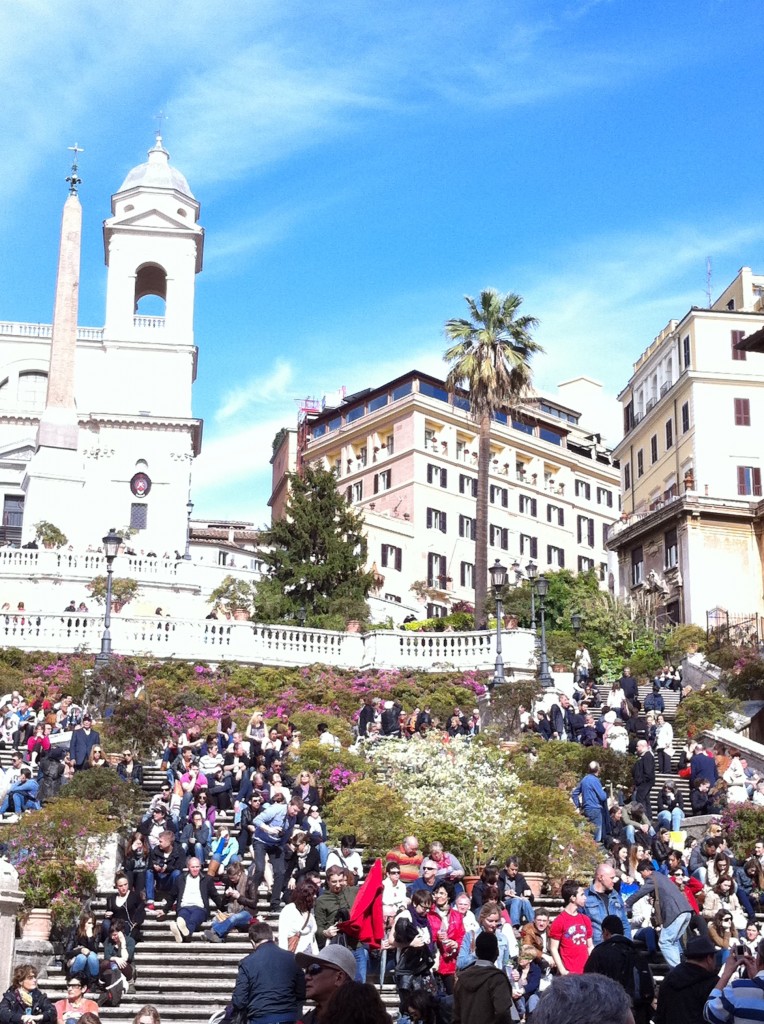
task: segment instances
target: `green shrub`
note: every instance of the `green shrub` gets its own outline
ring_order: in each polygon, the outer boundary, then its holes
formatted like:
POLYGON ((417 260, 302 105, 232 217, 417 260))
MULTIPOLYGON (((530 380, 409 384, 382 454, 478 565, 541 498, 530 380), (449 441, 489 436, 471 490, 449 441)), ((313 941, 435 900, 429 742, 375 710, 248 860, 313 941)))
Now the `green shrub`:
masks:
POLYGON ((588 764, 595 759, 601 766, 601 779, 604 786, 622 787, 629 791, 632 785, 631 769, 635 760, 632 756, 620 754, 608 749, 597 747, 587 748, 578 744, 558 742, 544 742, 539 736, 524 740, 522 748, 510 755, 511 765, 520 778, 536 785, 556 789, 562 783, 569 791, 588 771, 588 764), (535 756, 529 757, 529 751, 535 756))
POLYGON ((685 656, 696 651, 705 651, 707 644, 706 630, 699 626, 691 624, 683 624, 677 626, 665 636, 665 654, 670 663, 676 664, 685 656))
POLYGON ((567 800, 567 805, 555 798, 565 796, 534 786, 528 786, 524 796, 527 818, 522 828, 510 828, 506 836, 501 838, 501 858, 511 855, 519 857, 521 870, 541 872, 546 874, 553 894, 559 894, 562 882, 568 878, 586 880, 592 877, 602 859, 602 851, 596 843, 586 820, 575 814, 571 802, 567 800))
POLYGON ((709 729, 731 727, 733 723, 731 713, 740 709, 739 702, 729 698, 716 689, 705 689, 691 694, 680 703, 675 718, 674 727, 675 735, 693 737, 709 729))
POLYGON ((161 749, 167 730, 165 715, 162 709, 148 699, 145 690, 140 698, 129 697, 121 700, 115 705, 109 718, 104 721, 100 730, 103 742, 109 751, 116 751, 127 746, 134 751, 138 760, 143 761, 153 758, 161 749))
POLYGON ((761 700, 764 693, 764 660, 756 656, 749 656, 740 660, 733 669, 723 672, 720 680, 730 697, 742 700, 761 700))
POLYGON ((115 830, 124 823, 132 823, 138 818, 143 807, 145 799, 141 788, 134 784, 125 782, 117 776, 115 771, 105 768, 98 768, 76 773, 63 789, 61 799, 68 801, 76 800, 93 807, 112 821, 111 829, 115 830))
POLYGON ((377 783, 372 778, 365 778, 349 786, 337 794, 325 811, 324 816, 330 835, 336 840, 344 833, 355 833, 358 844, 364 847, 365 855, 372 857, 384 857, 389 850, 399 844, 405 836, 412 832, 412 824, 402 797, 387 785, 377 783))

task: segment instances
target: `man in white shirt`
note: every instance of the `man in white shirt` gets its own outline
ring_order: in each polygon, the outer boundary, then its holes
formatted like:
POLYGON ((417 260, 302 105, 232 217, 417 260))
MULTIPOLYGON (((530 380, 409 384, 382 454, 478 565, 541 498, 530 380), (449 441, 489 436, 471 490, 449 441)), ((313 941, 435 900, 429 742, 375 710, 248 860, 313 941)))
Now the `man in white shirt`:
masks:
POLYGON ((317 730, 319 737, 319 744, 330 746, 335 751, 341 749, 341 744, 339 738, 331 734, 326 723, 321 723, 317 726, 317 730))
POLYGON ((169 926, 176 942, 181 943, 201 927, 202 923, 210 917, 210 900, 220 910, 222 906, 222 900, 218 895, 212 878, 207 875, 201 875, 201 863, 195 856, 187 861, 188 874, 180 878, 178 885, 177 910, 177 918, 169 926))

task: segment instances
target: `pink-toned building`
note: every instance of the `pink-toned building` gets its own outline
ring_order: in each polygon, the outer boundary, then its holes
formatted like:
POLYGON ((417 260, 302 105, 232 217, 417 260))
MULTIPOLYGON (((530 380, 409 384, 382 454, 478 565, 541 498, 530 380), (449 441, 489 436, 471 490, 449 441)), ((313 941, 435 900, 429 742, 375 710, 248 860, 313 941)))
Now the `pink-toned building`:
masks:
MULTIPOLYGON (((283 474, 302 462, 318 463, 336 473, 341 491, 363 513, 368 531, 369 565, 376 568, 378 585, 373 595, 385 601, 394 619, 406 608, 431 616, 446 615, 454 602, 473 600, 475 495, 477 475, 477 426, 470 416, 467 396, 448 397, 443 380, 412 370, 391 382, 350 395, 318 412, 305 412, 298 426, 296 452, 291 432, 281 432, 274 447, 273 512, 283 509, 283 474)), ((542 573, 565 567, 577 571, 594 569, 605 586, 609 580, 608 557, 604 544, 606 529, 619 515, 619 470, 598 436, 580 425, 580 413, 561 402, 540 396, 526 403, 518 414, 496 413, 493 435, 489 499, 489 564, 495 559, 524 568, 532 559, 542 573)), ((593 405, 600 397, 600 385, 583 377, 560 386, 560 395, 591 396, 593 405)))

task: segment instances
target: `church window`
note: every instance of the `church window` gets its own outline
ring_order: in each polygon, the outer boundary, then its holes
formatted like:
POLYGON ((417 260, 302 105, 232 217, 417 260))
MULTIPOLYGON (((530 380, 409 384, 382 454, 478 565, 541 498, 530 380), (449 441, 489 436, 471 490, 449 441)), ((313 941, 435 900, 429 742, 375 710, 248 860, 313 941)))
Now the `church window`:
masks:
POLYGON ((34 371, 19 373, 17 392, 17 399, 20 406, 36 409, 44 409, 47 391, 47 373, 34 371))
POLYGON ((130 528, 138 530, 147 529, 148 515, 148 506, 144 503, 131 503, 130 528))

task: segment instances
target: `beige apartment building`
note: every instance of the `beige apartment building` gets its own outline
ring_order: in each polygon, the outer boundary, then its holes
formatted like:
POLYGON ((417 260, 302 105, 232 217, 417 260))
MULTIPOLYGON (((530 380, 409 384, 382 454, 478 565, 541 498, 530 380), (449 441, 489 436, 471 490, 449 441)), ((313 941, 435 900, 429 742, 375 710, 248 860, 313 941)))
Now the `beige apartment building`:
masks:
MULTIPOLYGON (((289 467, 316 462, 336 473, 341 491, 364 514, 368 535, 369 566, 377 570, 375 596, 387 602, 394 619, 396 606, 410 607, 430 616, 445 616, 456 601, 473 601, 475 509, 478 437, 466 394, 449 398, 443 380, 412 370, 391 382, 303 410, 296 434, 283 430, 274 441, 272 510, 275 517, 284 511, 283 475, 289 467)), ((520 573, 532 559, 542 573, 565 567, 576 571, 594 569, 605 587, 609 577, 605 532, 619 515, 619 471, 598 435, 580 425, 581 413, 563 403, 569 395, 592 400, 584 407, 594 407, 601 396, 601 385, 584 377, 559 386, 560 401, 537 396, 516 414, 496 413, 492 437, 489 500, 489 565, 497 558, 520 573)))
POLYGON ((620 461, 623 517, 609 532, 608 547, 618 555, 619 592, 657 620, 707 625, 707 614, 719 609, 737 618, 762 614, 761 526, 763 509, 761 476, 764 452, 764 357, 747 349, 746 340, 764 326, 764 279, 745 266, 710 308, 692 307, 681 320, 672 320, 634 364, 634 373, 619 398, 623 406, 624 437, 612 453, 620 461))

